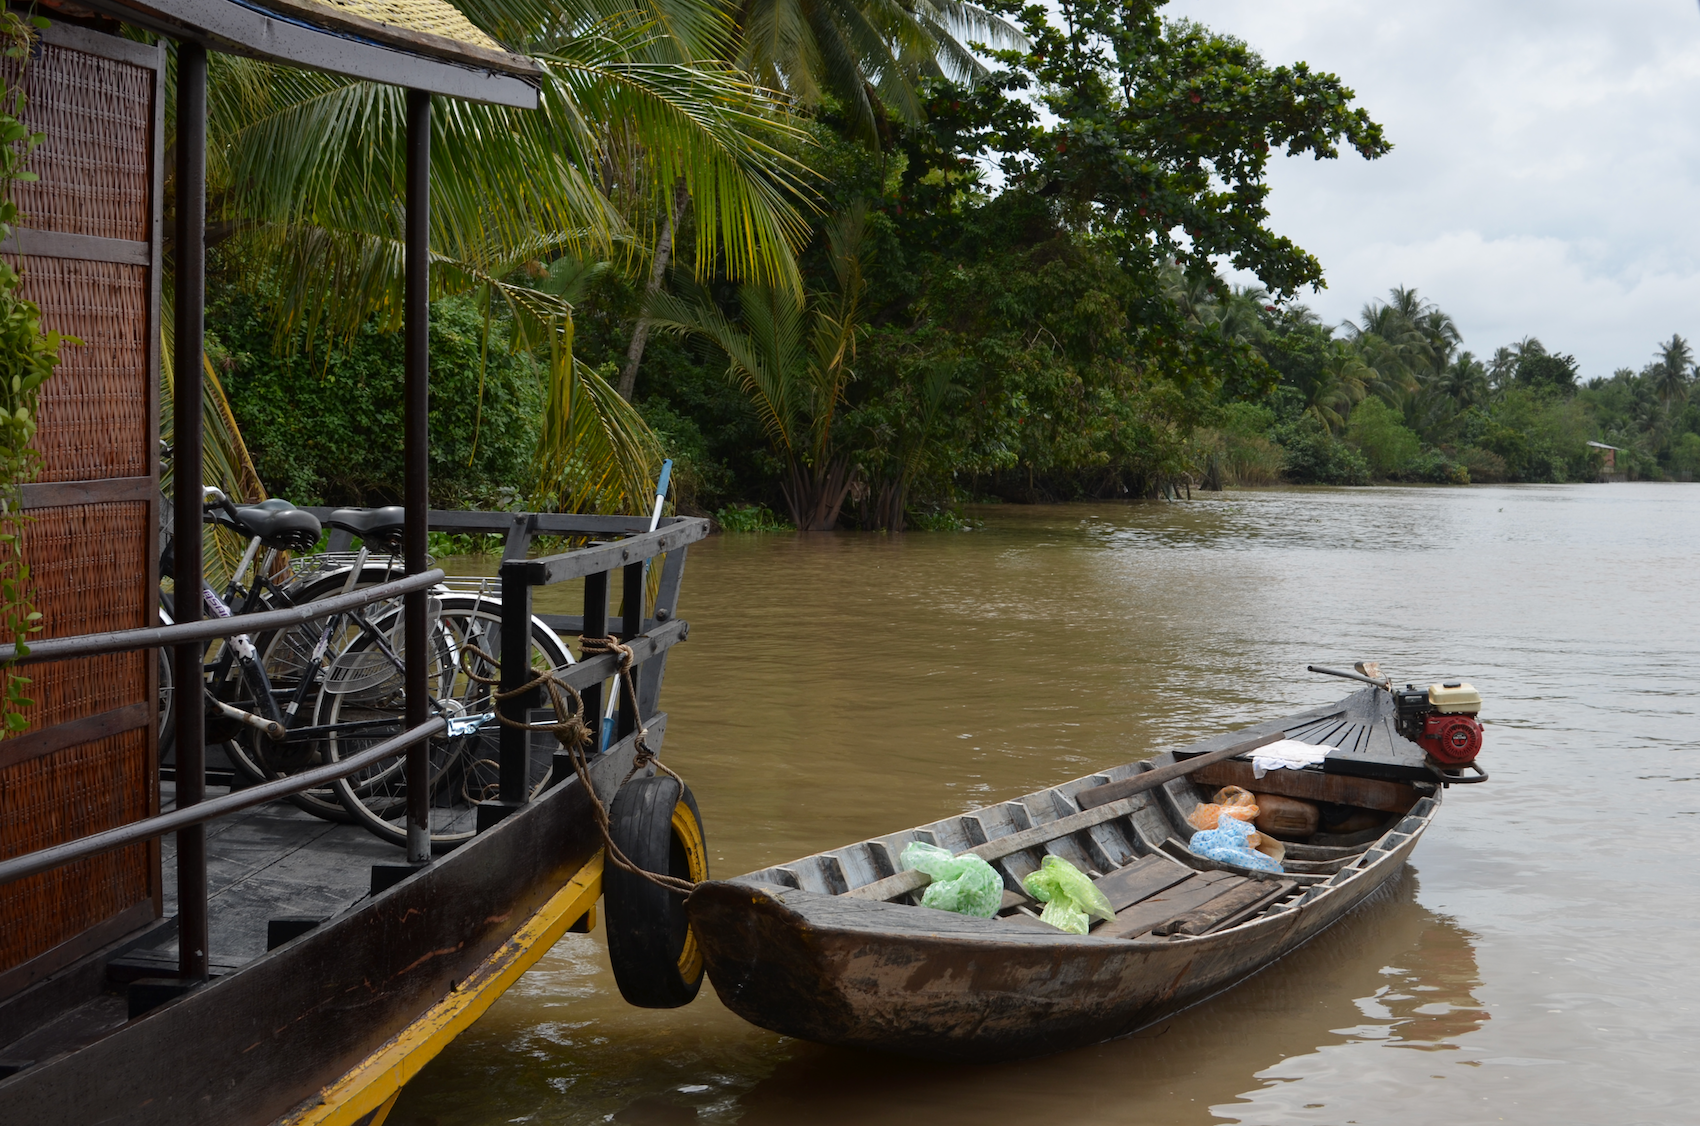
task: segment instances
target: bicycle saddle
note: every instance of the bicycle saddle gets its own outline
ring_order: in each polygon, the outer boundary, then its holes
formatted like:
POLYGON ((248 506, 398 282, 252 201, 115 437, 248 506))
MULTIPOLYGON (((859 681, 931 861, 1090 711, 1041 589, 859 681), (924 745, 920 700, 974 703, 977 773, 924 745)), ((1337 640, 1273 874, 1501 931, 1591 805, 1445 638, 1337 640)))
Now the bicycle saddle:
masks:
POLYGON ((215 521, 230 527, 245 535, 258 537, 267 548, 304 552, 309 551, 317 544, 322 530, 319 520, 310 513, 301 509, 252 506, 237 508, 235 522, 224 512, 215 513, 215 521))
POLYGON ((332 527, 345 531, 362 539, 370 547, 374 547, 390 555, 401 553, 406 510, 400 506, 388 506, 379 508, 342 508, 334 510, 325 521, 332 527))

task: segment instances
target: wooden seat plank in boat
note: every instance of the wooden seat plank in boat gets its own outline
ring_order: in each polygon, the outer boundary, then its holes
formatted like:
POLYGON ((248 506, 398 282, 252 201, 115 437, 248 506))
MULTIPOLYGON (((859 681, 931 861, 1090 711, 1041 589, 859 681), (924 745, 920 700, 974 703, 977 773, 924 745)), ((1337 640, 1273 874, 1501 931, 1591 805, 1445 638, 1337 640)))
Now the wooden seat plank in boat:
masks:
POLYGON ((1150 934, 1155 937, 1166 937, 1172 935, 1198 936, 1251 916, 1298 887, 1297 881, 1274 882, 1246 881, 1216 896, 1200 907, 1164 921, 1151 929, 1150 934))
POLYGON ((1119 912, 1170 888, 1194 876, 1193 870, 1160 855, 1152 855, 1139 860, 1097 879, 1094 883, 1110 902, 1112 911, 1119 912))
POLYGON ((1134 939, 1170 919, 1203 906, 1225 892, 1251 881, 1227 872, 1213 871, 1192 874, 1182 881, 1118 912, 1114 920, 1103 924, 1092 932, 1095 938, 1134 939))

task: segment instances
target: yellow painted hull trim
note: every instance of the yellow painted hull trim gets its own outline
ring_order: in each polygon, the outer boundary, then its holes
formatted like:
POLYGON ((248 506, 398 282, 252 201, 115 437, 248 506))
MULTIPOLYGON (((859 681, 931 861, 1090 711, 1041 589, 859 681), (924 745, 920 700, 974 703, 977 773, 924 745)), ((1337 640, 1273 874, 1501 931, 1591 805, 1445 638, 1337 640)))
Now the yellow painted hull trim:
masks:
POLYGON ((471 1025, 578 920, 592 910, 601 893, 603 854, 599 851, 588 863, 472 974, 456 985, 453 991, 338 1080, 324 1088, 315 1103, 280 1120, 281 1126, 351 1126, 368 1114, 378 1110, 370 1126, 379 1126, 394 1104, 403 1086, 462 1032, 471 1025))

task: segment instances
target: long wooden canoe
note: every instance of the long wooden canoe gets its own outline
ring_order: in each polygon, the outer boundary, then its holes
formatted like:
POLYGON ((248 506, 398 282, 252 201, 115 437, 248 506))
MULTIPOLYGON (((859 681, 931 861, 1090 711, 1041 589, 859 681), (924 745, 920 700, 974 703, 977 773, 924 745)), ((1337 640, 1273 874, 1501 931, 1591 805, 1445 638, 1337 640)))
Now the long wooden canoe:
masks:
POLYGON ((1394 733, 1388 694, 1368 689, 1344 700, 943 820, 698 887, 688 901, 691 922, 717 994, 729 1008, 760 1027, 819 1042, 948 1059, 982 1061, 1040 1055, 1125 1035, 1245 978, 1327 928, 1397 874, 1438 808, 1443 786, 1421 780, 1422 751, 1394 733), (1206 860, 1186 848, 1193 830, 1184 817, 1223 784, 1326 802, 1329 814, 1380 822, 1355 834, 1323 834, 1288 845, 1283 874, 1264 873, 1206 860), (926 877, 898 870, 898 857, 912 840, 981 854, 999 870, 1008 889, 998 918, 971 918, 916 905, 926 877), (1083 937, 1041 923, 1020 882, 1049 854, 1063 857, 1094 877, 1117 913, 1083 937), (1140 791, 1140 776, 1265 737, 1283 735, 1338 748, 1320 768, 1274 771, 1255 781, 1245 760, 1231 757, 1140 791))

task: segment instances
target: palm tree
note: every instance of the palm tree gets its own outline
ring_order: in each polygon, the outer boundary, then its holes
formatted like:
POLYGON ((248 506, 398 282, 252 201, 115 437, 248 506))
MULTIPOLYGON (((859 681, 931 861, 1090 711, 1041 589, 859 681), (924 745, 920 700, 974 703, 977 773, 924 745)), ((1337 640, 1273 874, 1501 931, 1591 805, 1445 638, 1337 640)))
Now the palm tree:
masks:
POLYGON ((733 8, 740 35, 740 62, 765 85, 786 91, 800 106, 812 106, 829 97, 837 100, 862 134, 874 139, 879 104, 914 122, 923 116, 916 85, 920 78, 946 75, 974 81, 987 70, 963 40, 970 37, 998 46, 1026 47, 1026 37, 1009 21, 965 0, 737 0, 733 8))
POLYGON ((836 290, 800 296, 790 287, 751 283, 738 288, 739 325, 730 320, 707 293, 699 291, 684 298, 664 293, 657 298, 653 318, 656 328, 705 339, 726 354, 729 375, 757 409, 776 452, 788 465, 783 490, 794 524, 802 531, 833 529, 851 484, 849 455, 833 443, 833 426, 848 383, 862 322, 864 206, 859 206, 827 223, 828 255, 837 283, 836 290))
POLYGON ((1232 287, 1228 296, 1214 307, 1214 322, 1217 330, 1230 341, 1238 341, 1256 346, 1268 338, 1269 330, 1263 317, 1271 297, 1265 289, 1256 286, 1232 287))
POLYGON ((1450 364, 1437 382, 1437 388, 1461 409, 1486 402, 1490 392, 1489 369, 1470 352, 1464 351, 1450 364))
POLYGON ((1653 389, 1668 413, 1672 404, 1686 399, 1695 365, 1692 347, 1679 335, 1674 334, 1670 340, 1659 345, 1656 353, 1657 358, 1650 371, 1653 378, 1653 389))
POLYGON ((1489 376, 1493 387, 1498 390, 1502 390, 1509 385, 1514 377, 1518 360, 1518 353, 1514 348, 1502 346, 1497 348, 1487 364, 1489 376))
MULTIPOLYGON (((660 450, 640 419, 594 372, 572 360, 571 304, 531 283, 522 267, 572 251, 616 257, 649 234, 627 222, 602 179, 610 165, 628 171, 618 188, 630 197, 669 201, 683 183, 696 213, 696 269, 794 289, 800 285, 791 249, 805 234, 806 171, 786 154, 801 134, 772 96, 725 62, 684 61, 693 43, 657 32, 652 13, 601 13, 548 0, 488 0, 468 10, 537 58, 542 68, 541 108, 530 112, 439 99, 432 120, 432 298, 475 292, 511 314, 515 346, 539 350, 549 358, 549 387, 534 501, 567 508, 632 507, 646 497, 660 450)), ((216 230, 243 279, 275 294, 272 309, 280 340, 298 327, 349 334, 372 317, 399 328, 402 280, 403 91, 219 54, 209 82, 209 194, 217 205, 216 230)))
POLYGON ((1354 348, 1344 342, 1336 342, 1322 369, 1321 376, 1304 387, 1305 413, 1314 417, 1331 431, 1338 433, 1344 429, 1352 409, 1367 396, 1379 377, 1354 348))

